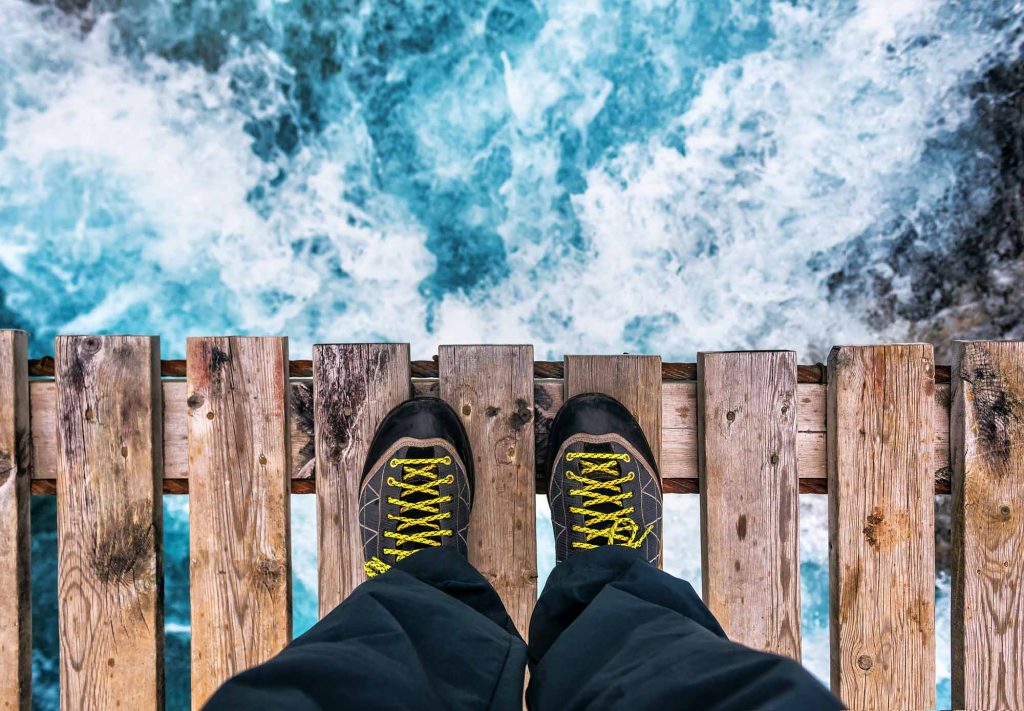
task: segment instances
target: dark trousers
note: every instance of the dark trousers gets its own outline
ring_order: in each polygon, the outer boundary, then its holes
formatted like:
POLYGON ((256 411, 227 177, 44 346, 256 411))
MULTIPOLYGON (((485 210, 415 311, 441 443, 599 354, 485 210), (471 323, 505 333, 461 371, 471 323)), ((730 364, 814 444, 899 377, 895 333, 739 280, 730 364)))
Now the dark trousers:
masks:
POLYGON ((605 547, 577 554, 552 571, 532 617, 529 647, 520 638, 493 588, 461 555, 449 549, 428 549, 407 558, 387 573, 360 585, 349 598, 274 658, 227 681, 210 700, 207 709, 407 709, 522 708, 524 671, 529 662, 530 680, 526 701, 532 709, 680 708, 749 709, 839 708, 841 703, 796 662, 732 643, 689 584, 649 565, 634 550, 605 547))

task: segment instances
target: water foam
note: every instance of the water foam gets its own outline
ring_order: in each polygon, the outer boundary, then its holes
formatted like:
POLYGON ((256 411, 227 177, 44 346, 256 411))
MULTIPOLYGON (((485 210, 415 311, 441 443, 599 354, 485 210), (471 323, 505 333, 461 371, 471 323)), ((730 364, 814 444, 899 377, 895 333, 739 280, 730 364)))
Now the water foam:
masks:
MULTIPOLYGON (((461 53, 446 77, 423 54, 401 56, 390 74, 360 97, 355 86, 337 88, 328 129, 301 133, 290 154, 254 149, 252 122, 278 116, 295 102, 281 89, 295 74, 275 47, 258 43, 228 50, 216 73, 153 53, 125 57, 115 15, 104 15, 84 37, 52 12, 6 0, 0 10, 14 40, 4 43, 2 263, 7 307, 35 332, 38 350, 59 330, 160 329, 171 354, 179 355, 183 335, 197 328, 290 333, 297 354, 322 337, 409 339, 423 356, 444 341, 527 340, 542 344, 542 356, 578 350, 657 351, 671 357, 691 357, 698 348, 788 346, 816 359, 830 342, 898 337, 906 323, 879 334, 845 306, 825 299, 831 250, 898 216, 925 214, 957 184, 956 162, 921 169, 930 144, 968 122, 973 99, 960 88, 996 58, 1009 32, 993 23, 1004 3, 982 10, 931 3, 739 4, 723 17, 705 17, 693 8, 653 2, 615 9, 603 3, 550 3, 522 42, 505 42, 492 63, 479 46, 489 32, 468 22, 455 41, 461 53), (381 155, 382 118, 370 107, 391 83, 405 91, 391 120, 416 159, 381 155), (621 65, 630 65, 640 99, 624 96, 621 65), (440 263, 463 280, 454 287, 438 285, 440 263), (706 34, 732 50, 688 47, 706 34), (429 177, 396 175, 402 167, 430 172, 429 177), (483 246, 470 247, 466 237, 475 229, 483 246), (654 122, 636 107, 646 101, 654 122)), ((367 37, 370 10, 345 20, 367 37)), ((279 22, 280 7, 258 5, 251 10, 279 22)), ((977 159, 966 145, 957 160, 977 159)))

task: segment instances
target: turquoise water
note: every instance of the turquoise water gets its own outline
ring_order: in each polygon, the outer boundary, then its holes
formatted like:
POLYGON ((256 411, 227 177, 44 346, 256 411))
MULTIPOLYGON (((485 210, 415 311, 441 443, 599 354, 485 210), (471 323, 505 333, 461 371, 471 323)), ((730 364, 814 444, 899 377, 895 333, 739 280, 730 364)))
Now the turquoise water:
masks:
MULTIPOLYGON (((314 341, 387 340, 411 341, 414 358, 430 357, 440 342, 533 342, 539 359, 569 352, 659 352, 669 359, 692 360, 698 349, 795 347, 803 363, 822 359, 832 343, 927 337, 984 323, 995 337, 1019 328, 999 260, 1016 258, 987 220, 1001 211, 1011 150, 1002 110, 1021 65, 1021 3, 1013 1, 865 0, 788 1, 436 0, 350 3, 304 0, 223 0, 30 3, 0 0, 0 326, 29 329, 34 356, 50 353, 58 332, 149 332, 163 335, 164 357, 181 357, 188 333, 289 334, 294 357, 308 357, 314 341)), ((53 499, 33 500, 36 707, 57 707, 53 499)), ((168 706, 179 708, 187 697, 187 497, 166 498, 168 706)), ((805 664, 827 676, 827 575, 824 507, 818 497, 803 497, 801 510, 805 664)), ((294 498, 296 632, 316 618, 312 498, 294 498)), ((672 498, 667 568, 700 584, 695 497, 672 498)), ((940 705, 948 704, 948 581, 938 579, 940 705)))

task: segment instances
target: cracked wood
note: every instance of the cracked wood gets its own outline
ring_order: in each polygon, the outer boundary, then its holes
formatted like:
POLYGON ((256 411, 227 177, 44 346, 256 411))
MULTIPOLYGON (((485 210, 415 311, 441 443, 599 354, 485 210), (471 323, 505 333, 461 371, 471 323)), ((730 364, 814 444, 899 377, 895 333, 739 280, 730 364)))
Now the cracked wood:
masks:
POLYGON ((159 709, 163 707, 163 612, 161 471, 161 399, 158 338, 133 336, 68 336, 55 339, 56 417, 58 484, 58 604, 60 636, 60 696, 62 709, 105 708, 159 709))
POLYGON ((1024 518, 1024 342, 957 342, 952 373, 953 402, 951 424, 953 480, 952 701, 955 708, 1024 708, 1024 518))

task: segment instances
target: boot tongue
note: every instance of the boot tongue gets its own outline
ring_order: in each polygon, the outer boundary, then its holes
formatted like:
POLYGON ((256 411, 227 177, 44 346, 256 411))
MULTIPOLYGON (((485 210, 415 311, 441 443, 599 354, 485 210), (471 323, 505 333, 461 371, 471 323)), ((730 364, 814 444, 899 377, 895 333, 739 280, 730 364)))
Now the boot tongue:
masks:
MULTIPOLYGON (((434 447, 409 447, 404 455, 405 459, 432 459, 444 456, 444 452, 439 454, 434 447)), ((408 492, 403 490, 399 498, 403 501, 415 503, 427 500, 436 497, 420 492, 408 492)), ((404 476, 405 468, 403 467, 401 479, 406 483, 420 485, 429 482, 428 478, 423 476, 411 476, 407 478, 404 476)), ((410 518, 426 517, 427 513, 418 509, 411 509, 401 515, 410 518)), ((413 526, 403 531, 409 533, 429 530, 430 526, 413 526)), ((426 465, 412 465, 416 468, 425 468, 426 465)), ((439 467, 434 466, 434 471, 439 471, 439 467)))
MULTIPOLYGON (((609 454, 614 453, 613 445, 606 443, 584 443, 583 448, 584 453, 594 453, 609 454)), ((591 473, 586 476, 601 481, 607 481, 621 476, 621 469, 617 460, 613 467, 614 474, 609 474, 600 471, 591 473)), ((587 507, 601 513, 611 513, 622 508, 618 505, 613 503, 603 503, 587 507)), ((606 528, 611 525, 606 522, 596 526, 600 529, 606 528)), ((605 490, 600 493, 612 493, 608 490, 605 490)), ((594 460, 600 462, 603 460, 594 460)))

